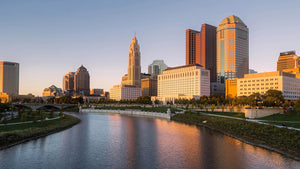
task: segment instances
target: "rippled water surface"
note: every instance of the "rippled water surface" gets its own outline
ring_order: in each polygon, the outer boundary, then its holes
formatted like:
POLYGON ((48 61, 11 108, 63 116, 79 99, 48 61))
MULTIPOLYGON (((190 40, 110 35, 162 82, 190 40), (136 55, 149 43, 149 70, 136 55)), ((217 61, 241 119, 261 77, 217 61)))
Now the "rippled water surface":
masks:
POLYGON ((47 168, 51 169, 62 168, 80 168, 84 169, 97 168, 183 168, 256 168, 260 169, 267 168, 300 168, 300 162, 285 157, 279 154, 243 143, 237 140, 205 128, 200 128, 175 122, 158 119, 105 114, 82 114, 84 115, 76 115, 82 119, 81 123, 67 130, 54 134, 0 151, 0 168, 47 168))

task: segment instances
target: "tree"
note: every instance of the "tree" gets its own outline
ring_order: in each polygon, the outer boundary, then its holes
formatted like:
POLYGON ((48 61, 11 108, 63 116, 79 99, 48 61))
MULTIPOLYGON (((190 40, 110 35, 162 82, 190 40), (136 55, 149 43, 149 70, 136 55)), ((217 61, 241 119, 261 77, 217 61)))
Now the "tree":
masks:
POLYGON ((300 99, 298 99, 295 104, 294 107, 294 108, 296 112, 300 112, 300 99))
POLYGON ((268 107, 275 106, 279 106, 284 102, 284 98, 282 92, 277 90, 268 90, 264 96, 263 97, 262 102, 263 100, 263 105, 268 107))

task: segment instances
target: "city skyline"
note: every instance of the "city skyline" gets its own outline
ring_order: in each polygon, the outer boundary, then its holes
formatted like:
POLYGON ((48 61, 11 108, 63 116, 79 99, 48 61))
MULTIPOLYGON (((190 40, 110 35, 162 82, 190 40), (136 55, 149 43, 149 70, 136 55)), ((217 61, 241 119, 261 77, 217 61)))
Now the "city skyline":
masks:
POLYGON ((70 70, 74 70, 83 63, 89 71, 91 78, 91 88, 104 88, 107 92, 111 86, 118 83, 120 78, 127 69, 127 59, 129 41, 135 32, 141 46, 141 68, 143 73, 147 72, 148 65, 155 59, 162 59, 170 67, 185 65, 185 29, 191 29, 200 30, 202 23, 217 25, 227 16, 235 15, 241 18, 247 25, 249 29, 249 68, 262 72, 276 71, 276 63, 280 52, 293 50, 300 51, 300 46, 296 43, 300 36, 295 32, 300 28, 299 24, 292 22, 297 19, 296 8, 300 2, 289 1, 284 3, 276 1, 272 4, 262 3, 258 6, 259 1, 245 2, 221 2, 216 7, 214 2, 201 2, 191 1, 194 5, 187 7, 189 3, 183 2, 137 2, 133 1, 125 3, 120 1, 116 3, 89 1, 83 5, 77 2, 69 3, 56 1, 44 3, 32 1, 20 2, 21 3, 0 2, 0 18, 3 22, 0 41, 0 60, 20 63, 20 94, 32 93, 40 97, 44 88, 53 84, 62 89, 62 76, 70 70), (217 10, 215 14, 206 13, 213 9, 217 10), (123 16, 116 15, 116 10, 125 15, 123 16), (199 7, 198 3, 204 3, 203 7, 199 7), (226 3, 231 4, 235 3, 232 7, 226 3), (113 64, 117 59, 119 63, 113 64), (40 78, 36 82, 36 76, 40 78), (199 8, 196 13, 194 9, 199 8), (282 22, 292 25, 288 26, 282 22), (112 34, 106 32, 117 32, 112 34), (168 12, 163 11, 168 8, 168 12), (138 13, 140 15, 132 15, 138 13))

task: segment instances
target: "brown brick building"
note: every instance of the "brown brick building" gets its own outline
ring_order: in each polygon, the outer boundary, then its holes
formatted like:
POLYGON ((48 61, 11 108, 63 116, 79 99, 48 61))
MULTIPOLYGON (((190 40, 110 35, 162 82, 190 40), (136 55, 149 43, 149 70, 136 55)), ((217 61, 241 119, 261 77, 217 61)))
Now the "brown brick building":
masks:
POLYGON ((202 65, 204 69, 210 70, 210 78, 211 82, 216 82, 216 27, 211 25, 206 24, 202 24, 201 31, 197 31, 189 29, 186 30, 186 65, 194 64, 198 64, 202 65))

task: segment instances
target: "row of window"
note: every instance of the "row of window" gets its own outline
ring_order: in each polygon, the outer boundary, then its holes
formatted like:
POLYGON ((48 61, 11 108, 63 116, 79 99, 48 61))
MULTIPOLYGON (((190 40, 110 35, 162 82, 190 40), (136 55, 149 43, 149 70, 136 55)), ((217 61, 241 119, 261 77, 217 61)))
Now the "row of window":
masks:
POLYGON ((248 80, 240 81, 240 83, 254 82, 260 82, 261 80, 261 82, 265 81, 269 81, 278 80, 278 78, 273 78, 269 79, 263 79, 259 80, 261 79, 253 80, 248 80))
MULTIPOLYGON (((252 90, 259 90, 272 89, 278 89, 277 85, 276 87, 269 87, 263 88, 265 87, 258 88, 254 89, 256 88, 252 88, 252 90)), ((251 88, 241 88, 240 90, 242 91, 243 90, 251 90, 251 88)))
POLYGON ((169 75, 161 76, 157 79, 160 80, 172 79, 176 78, 187 77, 194 76, 194 75, 198 76, 198 71, 194 72, 189 72, 177 74, 169 75))
POLYGON ((278 82, 275 83, 268 83, 254 84, 250 84, 246 85, 248 84, 242 85, 240 85, 240 87, 253 86, 258 86, 262 85, 260 86, 267 85, 275 85, 273 84, 278 85, 278 82))

